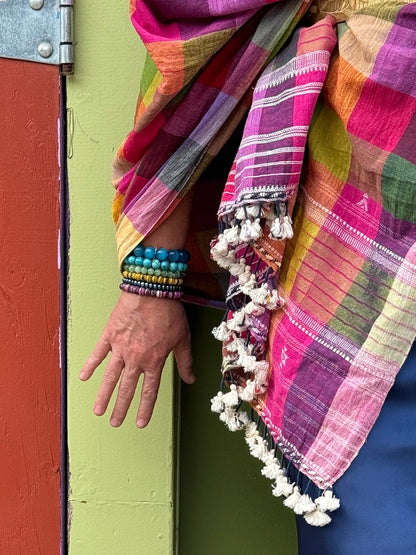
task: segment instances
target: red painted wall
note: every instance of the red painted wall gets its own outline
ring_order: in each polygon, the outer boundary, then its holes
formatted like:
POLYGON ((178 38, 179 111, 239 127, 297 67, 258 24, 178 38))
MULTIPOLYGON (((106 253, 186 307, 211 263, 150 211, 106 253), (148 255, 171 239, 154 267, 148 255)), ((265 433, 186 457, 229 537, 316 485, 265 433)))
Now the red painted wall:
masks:
POLYGON ((0 59, 0 554, 54 555, 59 553, 60 530, 60 389, 59 348, 59 274, 57 263, 59 208, 58 122, 59 114, 59 68, 28 62, 0 59))

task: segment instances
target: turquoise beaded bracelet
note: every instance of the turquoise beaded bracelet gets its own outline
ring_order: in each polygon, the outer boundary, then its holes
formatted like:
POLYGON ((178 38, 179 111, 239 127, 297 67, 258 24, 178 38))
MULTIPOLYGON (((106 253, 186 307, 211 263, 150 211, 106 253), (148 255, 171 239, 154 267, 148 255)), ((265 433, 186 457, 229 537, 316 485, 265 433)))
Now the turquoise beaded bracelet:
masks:
POLYGON ((147 268, 153 268, 154 270, 171 271, 178 271, 182 272, 187 270, 187 263, 190 258, 189 252, 185 250, 168 249, 151 247, 151 246, 145 247, 139 244, 130 255, 125 258, 124 263, 130 265, 141 266, 147 268))
POLYGON ((187 263, 190 258, 189 252, 183 249, 182 250, 159 248, 149 246, 145 247, 143 245, 139 245, 134 249, 132 254, 136 257, 141 257, 146 258, 151 260, 156 259, 160 261, 177 262, 187 263))
POLYGON ((166 260, 162 261, 155 258, 153 259, 140 257, 136 257, 132 255, 125 258, 124 263, 126 265, 132 266, 133 265, 143 267, 149 269, 151 268, 155 270, 170 271, 178 271, 182 272, 187 271, 188 266, 187 263, 179 262, 170 262, 166 260))

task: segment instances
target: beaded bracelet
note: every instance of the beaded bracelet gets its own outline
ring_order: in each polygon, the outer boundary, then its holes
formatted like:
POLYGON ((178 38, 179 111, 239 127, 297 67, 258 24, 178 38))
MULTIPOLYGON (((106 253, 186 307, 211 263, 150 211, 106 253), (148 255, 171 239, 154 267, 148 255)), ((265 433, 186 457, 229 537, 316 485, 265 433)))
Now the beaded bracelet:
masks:
POLYGON ((135 280, 139 280, 155 283, 174 285, 183 285, 183 279, 179 278, 166 277, 158 276, 153 275, 153 276, 144 274, 125 271, 122 272, 123 277, 130 278, 135 280))
POLYGON ((144 275, 149 275, 153 276, 154 275, 158 277, 160 276, 165 277, 174 277, 178 278, 180 277, 184 277, 185 273, 183 270, 182 272, 178 271, 173 272, 171 271, 164 271, 156 269, 143 267, 139 266, 129 265, 123 265, 122 270, 124 271, 128 271, 132 273, 140 273, 144 275))
POLYGON ((139 245, 133 251, 124 261, 125 264, 131 265, 142 266, 147 268, 160 269, 167 271, 187 271, 187 263, 191 257, 188 251, 172 249, 168 250, 164 248, 155 248, 150 246, 146 247, 139 245))
POLYGON ((183 291, 174 291, 176 292, 168 291, 154 290, 123 283, 120 284, 120 289, 124 291, 140 295, 161 298, 180 299, 183 295, 183 291))
POLYGON ((127 278, 123 278, 122 282, 125 283, 136 286, 141 287, 148 289, 166 291, 181 291, 182 287, 178 285, 172 285, 155 283, 151 283, 144 281, 140 281, 132 279, 127 278))
POLYGON ((182 272, 186 271, 188 267, 187 263, 179 262, 159 261, 158 259, 154 259, 139 257, 129 256, 124 260, 124 264, 130 266, 132 265, 150 269, 166 271, 178 271, 182 272))
POLYGON ((147 246, 139 245, 124 259, 122 269, 123 280, 120 286, 121 290, 140 295, 177 299, 181 298, 183 294, 182 286, 184 277, 188 267, 187 263, 190 258, 189 252, 185 250, 158 248, 147 246))
POLYGON ((186 263, 190 260, 190 255, 188 251, 184 250, 169 249, 161 248, 157 248, 149 246, 145 247, 142 245, 138 245, 131 254, 137 257, 141 257, 152 260, 156 259, 160 261, 177 262, 186 263))

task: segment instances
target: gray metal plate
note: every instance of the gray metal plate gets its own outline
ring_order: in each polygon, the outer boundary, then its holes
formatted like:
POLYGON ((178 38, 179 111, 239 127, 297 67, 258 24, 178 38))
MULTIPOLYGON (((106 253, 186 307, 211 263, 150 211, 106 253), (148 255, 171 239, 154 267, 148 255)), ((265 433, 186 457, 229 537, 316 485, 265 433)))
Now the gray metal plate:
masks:
POLYGON ((50 64, 59 64, 60 22, 59 0, 45 0, 42 8, 38 10, 31 9, 28 0, 0 0, 0 57, 14 58, 50 64), (52 54, 47 58, 43 58, 38 52, 38 45, 43 42, 50 42, 53 48, 52 54))

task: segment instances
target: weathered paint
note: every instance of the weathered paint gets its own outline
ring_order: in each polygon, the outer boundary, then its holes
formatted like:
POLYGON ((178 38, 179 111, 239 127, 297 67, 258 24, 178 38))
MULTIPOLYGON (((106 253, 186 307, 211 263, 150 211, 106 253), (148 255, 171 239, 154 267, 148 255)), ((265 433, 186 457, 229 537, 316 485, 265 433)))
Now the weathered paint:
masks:
POLYGON ((59 274, 57 264, 59 221, 59 171, 58 156, 59 72, 57 68, 24 61, 0 59, 1 106, 0 115, 0 340, 0 404, 1 444, 0 467, 0 553, 59 554, 60 532, 60 378, 59 355, 59 274))
POLYGON ((79 382, 78 375, 83 362, 89 355, 118 296, 119 280, 111 212, 112 191, 111 182, 111 164, 114 153, 132 124, 144 54, 140 43, 129 21, 128 0, 101 0, 98 21, 96 3, 77 3, 75 22, 77 48, 75 75, 68 78, 68 106, 73 124, 73 131, 68 142, 73 157, 69 160, 70 230, 69 320, 68 362, 69 366, 68 429, 70 484, 70 555, 122 554, 141 555, 167 555, 172 552, 173 539, 172 420, 172 368, 166 368, 155 414, 147 430, 137 430, 134 419, 137 399, 133 403, 131 413, 120 429, 111 429, 108 415, 99 418, 93 415, 92 408, 100 379, 101 371, 87 383, 79 382))

